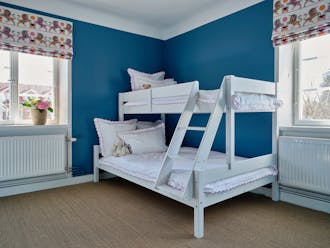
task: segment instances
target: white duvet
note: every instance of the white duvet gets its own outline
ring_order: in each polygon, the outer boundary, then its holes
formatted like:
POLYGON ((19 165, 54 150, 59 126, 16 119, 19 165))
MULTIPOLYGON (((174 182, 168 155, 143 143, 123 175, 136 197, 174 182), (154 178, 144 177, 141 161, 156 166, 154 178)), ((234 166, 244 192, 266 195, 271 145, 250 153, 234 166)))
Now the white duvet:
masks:
MULTIPOLYGON (((109 166, 135 177, 150 182, 155 182, 159 173, 162 161, 166 153, 145 153, 147 154, 134 155, 134 154, 121 157, 106 156, 100 160, 101 165, 109 166)), ((245 184, 255 181, 264 177, 278 174, 273 168, 263 168, 258 170, 248 173, 207 184, 204 189, 204 193, 216 193, 226 191, 245 184)), ((190 174, 193 165, 192 160, 194 159, 197 149, 193 148, 183 147, 180 151, 180 155, 188 160, 175 160, 172 172, 168 182, 168 185, 173 187, 179 190, 183 190, 186 181, 190 174)), ((226 162, 225 154, 217 152, 211 151, 205 170, 219 167, 227 167, 226 162)), ((236 160, 241 160, 245 158, 237 157, 236 160)))

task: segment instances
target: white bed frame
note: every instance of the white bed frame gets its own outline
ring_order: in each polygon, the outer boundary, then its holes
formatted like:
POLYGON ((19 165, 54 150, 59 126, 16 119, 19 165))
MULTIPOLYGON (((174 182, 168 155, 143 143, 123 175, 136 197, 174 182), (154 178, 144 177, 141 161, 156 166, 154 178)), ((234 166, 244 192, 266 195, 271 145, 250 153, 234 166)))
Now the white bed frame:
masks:
POLYGON ((211 194, 205 194, 203 190, 206 184, 223 179, 250 172, 261 168, 270 167, 277 167, 277 111, 273 111, 272 117, 273 121, 272 128, 273 136, 272 154, 265 155, 241 161, 235 161, 235 111, 232 107, 232 97, 235 92, 264 94, 276 96, 276 84, 272 82, 268 82, 231 76, 225 76, 221 85, 216 104, 209 110, 210 115, 208 123, 206 127, 188 127, 189 123, 194 113, 202 113, 196 107, 199 88, 198 82, 187 83, 145 90, 135 91, 119 94, 119 119, 124 120, 124 114, 146 114, 155 113, 162 114, 163 120, 166 113, 181 113, 181 115, 164 159, 162 165, 156 184, 145 181, 113 168, 102 164, 99 160, 100 154, 99 146, 94 146, 94 181, 98 182, 100 169, 125 179, 194 208, 194 236, 201 239, 204 235, 204 208, 217 203, 268 184, 272 183, 272 198, 275 202, 279 200, 279 188, 276 176, 268 176, 248 184, 221 193, 211 194), (178 159, 184 159, 177 156, 187 130, 204 132, 204 134, 196 155, 192 172, 184 191, 179 191, 167 185, 168 179, 172 169, 173 160, 178 159), (224 112, 226 112, 226 156, 228 168, 219 168, 211 170, 204 170, 203 168, 209 155, 219 125, 224 112), (190 94, 187 104, 180 104, 156 106, 152 106, 152 99, 158 97, 164 97, 181 95, 190 94), (149 104, 132 108, 126 108, 125 103, 129 101, 139 101, 148 99, 149 104))

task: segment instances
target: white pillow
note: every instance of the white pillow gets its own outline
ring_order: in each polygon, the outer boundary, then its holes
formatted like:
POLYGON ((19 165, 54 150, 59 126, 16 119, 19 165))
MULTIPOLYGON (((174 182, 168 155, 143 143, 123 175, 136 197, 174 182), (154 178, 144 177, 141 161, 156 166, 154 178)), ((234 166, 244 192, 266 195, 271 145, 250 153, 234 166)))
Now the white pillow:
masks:
POLYGON ((144 129, 154 127, 164 122, 160 121, 162 120, 158 120, 154 122, 146 121, 138 121, 137 124, 137 129, 144 129))
POLYGON ((157 80, 139 76, 134 78, 136 79, 135 80, 134 89, 132 87, 132 90, 138 90, 153 88, 160 87, 177 84, 177 82, 173 79, 157 80))
POLYGON ((117 134, 119 132, 123 132, 128 131, 135 130, 137 125, 137 120, 135 119, 130 120, 126 121, 111 121, 98 118, 95 118, 94 121, 97 132, 99 139, 100 148, 102 156, 107 156, 112 155, 113 147, 115 143, 119 140, 117 134))
POLYGON ((132 154, 154 153, 157 152, 165 152, 167 149, 164 131, 165 127, 163 123, 154 127, 145 129, 141 129, 133 131, 125 132, 118 133, 118 137, 131 147, 132 151, 132 154))
POLYGON ((130 68, 127 70, 130 77, 131 87, 132 90, 135 90, 135 78, 138 77, 142 77, 151 79, 156 80, 164 80, 165 76, 165 72, 163 71, 152 74, 144 73, 145 72, 140 72, 136 70, 130 68))

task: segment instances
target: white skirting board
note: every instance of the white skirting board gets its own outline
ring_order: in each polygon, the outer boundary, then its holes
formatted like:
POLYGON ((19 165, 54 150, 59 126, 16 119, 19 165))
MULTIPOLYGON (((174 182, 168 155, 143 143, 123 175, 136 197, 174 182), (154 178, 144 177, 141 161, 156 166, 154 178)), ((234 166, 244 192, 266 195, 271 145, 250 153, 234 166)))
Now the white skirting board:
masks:
MULTIPOLYGON (((315 193, 307 192, 309 191, 299 190, 295 189, 286 187, 281 187, 280 190, 280 201, 286 202, 289 203, 303 207, 319 211, 327 213, 330 213, 330 196, 326 196, 315 193)), ((271 188, 261 187, 252 191, 251 192, 256 194, 265 196, 271 198, 271 188)))
MULTIPOLYGON (((33 178, 29 179, 30 178, 14 181, 8 182, 6 187, 6 184, 0 184, 0 197, 2 197, 20 194, 27 193, 55 188, 63 187, 78 184, 85 183, 93 181, 93 174, 88 175, 73 177, 71 175, 65 176, 59 174, 57 179, 55 174, 48 177, 33 178)), ((104 180, 113 178, 114 176, 108 173, 100 173, 100 179, 104 180)))
POLYGON ((330 213, 330 196, 328 195, 324 195, 310 192, 302 190, 285 187, 281 187, 280 192, 280 200, 286 202, 307 208, 327 213, 330 213))
POLYGON ((91 182, 93 178, 93 175, 87 175, 83 176, 73 177, 62 178, 64 179, 53 180, 40 182, 21 185, 19 185, 8 187, 0 188, 0 197, 2 197, 20 194, 38 191, 67 186, 84 183, 89 182, 91 182))

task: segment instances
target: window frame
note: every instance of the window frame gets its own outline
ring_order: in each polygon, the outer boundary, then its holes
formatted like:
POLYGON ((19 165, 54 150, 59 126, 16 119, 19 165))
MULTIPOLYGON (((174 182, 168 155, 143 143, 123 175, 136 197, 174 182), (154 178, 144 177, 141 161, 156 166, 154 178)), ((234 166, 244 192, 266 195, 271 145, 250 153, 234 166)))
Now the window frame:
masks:
POLYGON ((293 110, 292 108, 293 116, 293 124, 296 126, 320 126, 329 127, 330 125, 330 120, 304 120, 300 118, 300 116, 302 105, 300 94, 301 90, 300 81, 300 69, 301 47, 301 42, 296 42, 292 44, 293 48, 293 110))
MULTIPOLYGON (((23 125, 27 126, 32 125, 31 120, 19 120, 19 105, 18 101, 19 97, 18 87, 19 83, 19 63, 18 59, 19 55, 18 52, 9 51, 10 59, 10 78, 8 81, 10 84, 10 116, 11 116, 10 120, 0 120, 0 125, 23 125)), ((54 120, 47 120, 47 124, 56 125, 60 123, 59 116, 60 118, 60 111, 62 110, 59 106, 59 91, 60 83, 59 79, 60 71, 60 62, 58 58, 53 58, 54 63, 53 64, 53 72, 54 100, 53 106, 56 107, 54 118, 54 120)))

